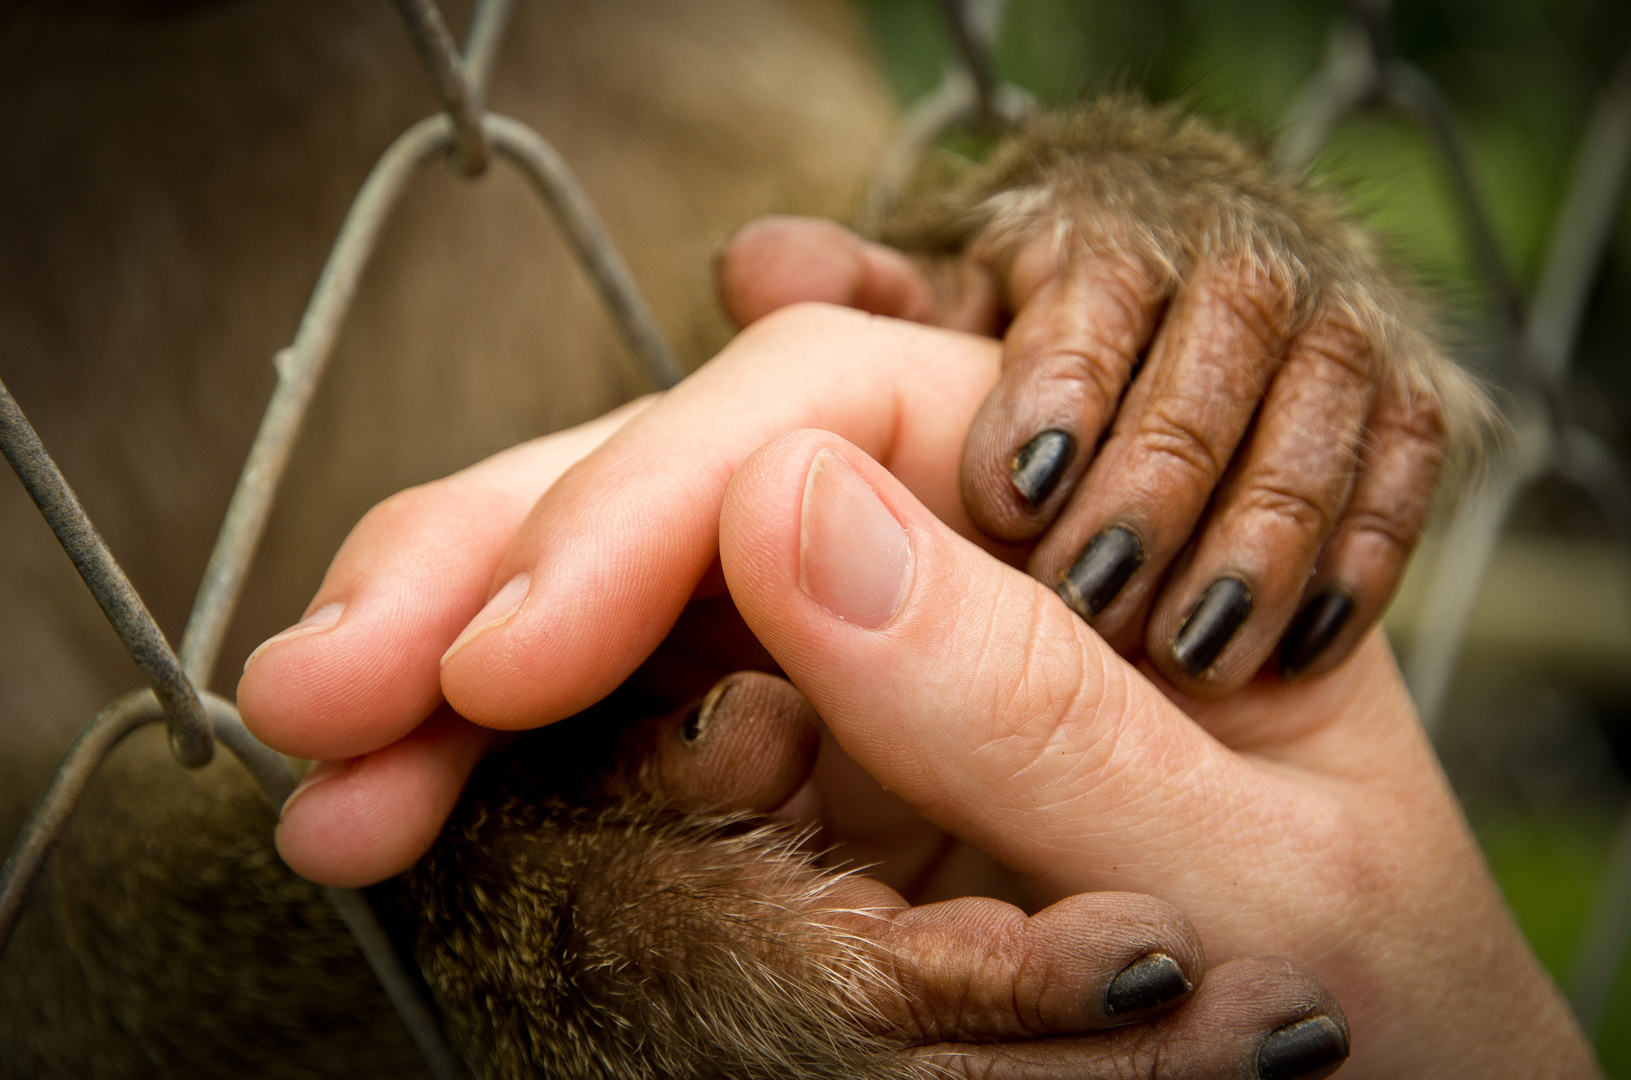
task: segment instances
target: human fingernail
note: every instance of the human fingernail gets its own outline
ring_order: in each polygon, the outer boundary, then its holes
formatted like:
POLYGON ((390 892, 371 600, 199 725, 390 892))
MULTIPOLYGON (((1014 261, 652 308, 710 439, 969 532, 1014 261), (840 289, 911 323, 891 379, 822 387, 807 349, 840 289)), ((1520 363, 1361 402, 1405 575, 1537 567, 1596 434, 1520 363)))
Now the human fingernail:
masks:
POLYGON ((1355 609, 1355 602, 1347 594, 1333 590, 1320 593, 1308 602, 1296 616, 1281 642, 1278 665, 1283 679, 1291 679, 1308 667, 1338 636, 1355 609))
POLYGON ((872 630, 891 620, 908 594, 913 569, 912 550, 904 529, 861 476, 839 454, 823 449, 813 459, 806 481, 802 507, 800 539, 800 585, 805 593, 843 620, 872 630))
POLYGON ((1011 464, 1011 483, 1032 508, 1036 507, 1050 495, 1075 454, 1076 442, 1073 436, 1061 430, 1049 429, 1035 436, 1016 454, 1011 464))
POLYGON ((1106 608, 1140 566, 1144 558, 1143 544, 1137 534, 1125 526, 1116 525, 1103 530, 1090 542, 1064 576, 1056 590, 1069 606, 1084 619, 1091 619, 1106 608))
POLYGON ((345 605, 340 602, 333 602, 319 607, 292 626, 268 639, 254 649, 245 660, 243 668, 246 672, 268 647, 295 638, 330 629, 336 625, 343 614, 345 605))
POLYGON ((313 764, 279 809, 280 820, 287 815, 296 802, 305 798, 313 791, 351 773, 361 758, 338 761, 320 761, 313 764))
POLYGON ((1212 582, 1181 627, 1172 644, 1173 655, 1191 677, 1198 676, 1212 666, 1251 611, 1253 600, 1250 588, 1239 578, 1223 577, 1212 582))
POLYGON ((1176 961, 1165 953, 1151 953, 1128 965, 1112 981, 1105 996, 1105 1013, 1110 1016, 1121 1016, 1142 1012, 1174 1001, 1190 993, 1193 987, 1176 961))
POLYGON ((1257 1074, 1260 1080, 1307 1080, 1326 1075, 1349 1056, 1349 1040, 1344 1029, 1328 1016, 1317 1016, 1285 1026, 1271 1033, 1261 1046, 1257 1055, 1257 1074))
POLYGON ((487 603, 460 633, 441 658, 441 664, 445 663, 468 642, 486 630, 503 623, 517 611, 525 599, 530 585, 530 572, 521 572, 512 577, 487 603))

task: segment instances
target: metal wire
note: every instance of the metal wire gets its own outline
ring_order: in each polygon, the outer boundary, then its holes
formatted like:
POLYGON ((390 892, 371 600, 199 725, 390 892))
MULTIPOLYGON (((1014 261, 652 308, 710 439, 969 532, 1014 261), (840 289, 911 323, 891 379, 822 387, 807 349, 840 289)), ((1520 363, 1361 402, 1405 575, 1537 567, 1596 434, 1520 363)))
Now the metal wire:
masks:
MULTIPOLYGON (((353 201, 291 345, 275 357, 278 381, 236 486, 188 621, 178 660, 10 395, 0 383, 0 444, 153 688, 123 696, 97 714, 65 755, 0 871, 0 951, 5 947, 30 889, 99 765, 126 734, 148 723, 167 720, 178 761, 195 766, 209 761, 214 732, 251 772, 274 807, 281 807, 297 783, 289 764, 250 735, 229 701, 193 689, 209 681, 312 399, 384 225, 418 167, 444 150, 455 168, 472 177, 486 171, 491 146, 518 166, 540 194, 576 257, 598 288, 625 343, 660 388, 674 385, 684 374, 636 283, 567 165, 542 136, 514 120, 482 113, 481 96, 510 13, 510 0, 483 0, 472 17, 465 58, 454 50, 451 36, 432 0, 397 0, 397 5, 444 111, 411 127, 386 150, 353 201)), ((406 969, 363 892, 329 888, 330 897, 437 1080, 453 1080, 463 1074, 421 981, 406 969)))
POLYGON ((983 130, 995 126, 1018 126, 1036 107, 1036 98, 1022 87, 997 80, 993 54, 1008 0, 941 0, 941 11, 958 52, 958 62, 948 66, 939 86, 906 109, 874 173, 857 216, 856 228, 864 234, 875 234, 910 182, 927 149, 941 135, 961 127, 983 130))
POLYGON ((211 759, 214 744, 197 693, 150 613, 89 519, 79 501, 4 384, 0 382, 0 451, 5 455, 151 687, 169 725, 171 748, 178 762, 188 767, 200 767, 211 759))
MULTIPOLYGON (((483 96, 511 9, 511 0, 481 0, 472 17, 462 56, 433 0, 394 0, 444 113, 410 127, 382 156, 353 202, 291 345, 276 356, 278 382, 232 498, 185 632, 178 660, 16 404, 0 383, 0 445, 151 685, 110 703, 87 724, 43 793, 0 873, 0 949, 4 948, 31 887, 99 764, 126 735, 148 723, 167 722, 175 755, 184 765, 204 764, 217 738, 244 764, 274 806, 280 807, 297 782, 287 762, 252 737, 229 701, 193 688, 208 683, 301 427, 380 232, 416 169, 440 152, 465 176, 482 175, 494 152, 517 165, 543 199, 572 251, 601 294, 620 336, 657 386, 672 386, 684 373, 590 202, 557 152, 538 133, 512 119, 483 112, 483 96)), ((1352 0, 1352 19, 1334 28, 1325 65, 1292 106, 1275 155, 1287 170, 1304 171, 1343 115, 1377 101, 1392 103, 1418 119, 1441 155, 1462 224, 1525 383, 1515 424, 1513 467, 1465 502, 1452 524, 1427 594, 1426 613, 1407 667, 1426 724, 1433 724, 1449 682, 1473 600, 1512 503, 1524 485, 1550 471, 1568 477, 1592 494, 1631 545, 1631 492, 1618 459, 1584 432, 1567 426, 1557 405, 1584 305, 1631 163, 1631 56, 1601 99, 1584 136, 1529 317, 1495 238, 1454 119, 1432 79, 1397 56, 1387 35, 1388 0, 1352 0)), ((907 111, 865 201, 862 227, 879 222, 934 139, 954 126, 1017 122, 1035 106, 1029 94, 996 76, 992 54, 1004 0, 940 0, 959 59, 937 89, 907 111)), ((325 889, 437 1077, 461 1075, 421 981, 403 966, 365 896, 356 890, 325 889)), ((1631 934, 1631 812, 1628 807, 1576 969, 1573 1000, 1589 1028, 1598 1019, 1631 934)))
POLYGON ((393 0, 436 95, 453 126, 454 140, 450 159, 456 169, 466 176, 475 177, 486 171, 489 157, 482 127, 482 105, 480 91, 466 73, 465 66, 442 15, 433 0, 393 0))
POLYGON ((684 372, 624 262, 588 199, 562 158, 547 141, 527 126, 507 117, 491 114, 486 117, 486 131, 496 150, 518 165, 547 205, 583 269, 596 284, 625 345, 641 363, 651 381, 659 388, 668 389, 684 378, 684 372))
POLYGON ((512 12, 513 0, 480 0, 472 16, 463 52, 463 64, 468 80, 484 98, 494 61, 512 12))

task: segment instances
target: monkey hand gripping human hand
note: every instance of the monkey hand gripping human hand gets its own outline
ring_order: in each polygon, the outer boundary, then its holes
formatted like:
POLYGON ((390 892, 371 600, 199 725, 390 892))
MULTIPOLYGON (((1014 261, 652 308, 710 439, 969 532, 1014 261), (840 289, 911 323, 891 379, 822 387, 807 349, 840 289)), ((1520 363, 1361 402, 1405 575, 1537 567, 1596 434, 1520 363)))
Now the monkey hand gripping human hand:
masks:
POLYGON ((1326 671, 1349 653, 1384 611, 1425 522, 1442 462, 1472 456, 1493 414, 1478 387, 1436 348, 1424 309, 1383 268, 1372 238, 1342 214, 1334 197, 1275 173, 1243 143, 1179 112, 1110 97, 1072 115, 1043 115, 938 193, 915 192, 874 243, 814 219, 769 218, 744 228, 721 257, 721 298, 744 325, 787 303, 813 299, 1003 337, 1002 376, 978 413, 962 451, 962 496, 973 521, 995 540, 1035 543, 1027 567, 1124 655, 1145 654, 1176 687, 1211 698, 1237 690, 1271 660, 1285 679, 1326 671))
MULTIPOLYGON (((692 1077, 913 1080, 966 1074, 1023 1077, 1250 1076, 1265 1043, 1315 1021, 1345 1032, 1343 1013, 1314 977, 1286 960, 1246 957, 1208 967, 1196 932, 1176 908, 1152 897, 1110 892, 1066 898, 1031 915, 992 898, 915 905, 875 879, 822 866, 825 815, 786 812, 818 764, 819 720, 792 684, 761 672, 738 672, 686 707, 670 711, 633 682, 584 713, 523 736, 478 767, 425 857, 372 891, 374 903, 427 980, 453 1044, 474 1077, 640 1080, 692 1077)), ((0 1077, 148 1075, 191 1077, 421 1076, 423 1064, 332 907, 269 849, 273 813, 243 770, 227 758, 193 774, 174 769, 160 731, 147 730, 114 755, 71 825, 0 967, 0 1077)), ((443 751, 471 735, 471 725, 442 709, 399 746, 443 751)), ((362 791, 379 778, 379 755, 346 774, 362 791)))
POLYGON ((1318 1021, 1345 1033, 1343 1013, 1318 983, 1296 964, 1272 958, 1236 959, 1207 972, 1200 942, 1178 910, 1151 897, 1109 892, 1068 897, 1031 915, 994 899, 968 898, 917 906, 868 876, 822 869, 809 845, 812 834, 772 815, 808 782, 818 759, 819 719, 795 687, 774 675, 744 672, 725 677, 700 701, 665 715, 630 723, 650 706, 628 688, 570 720, 530 734, 480 767, 434 847, 410 871, 381 888, 466 1057, 493 1077, 919 1078, 962 1075, 1030 1077, 1253 1076, 1260 1047, 1281 1030, 1318 1021))

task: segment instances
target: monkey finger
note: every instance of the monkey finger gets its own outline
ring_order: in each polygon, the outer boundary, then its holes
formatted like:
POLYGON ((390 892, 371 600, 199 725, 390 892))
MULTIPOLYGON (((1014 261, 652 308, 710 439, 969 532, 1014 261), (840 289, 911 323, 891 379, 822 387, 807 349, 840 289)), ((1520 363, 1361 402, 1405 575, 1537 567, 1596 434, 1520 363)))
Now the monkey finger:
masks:
POLYGON ((881 1010, 887 1037, 913 1043, 992 1042, 1078 1033, 1140 1021, 1169 1010, 1188 998, 1205 976, 1205 959, 1197 932, 1174 906, 1153 897, 1134 893, 1106 892, 1075 895, 1028 917, 1014 906, 986 898, 966 898, 906 909, 892 919, 878 938, 901 996, 884 998, 881 1010))
POLYGON ((820 745, 819 719, 803 695, 787 680, 761 672, 743 671, 721 678, 702 699, 670 715, 642 722, 632 729, 621 748, 621 773, 646 790, 685 809, 770 813, 785 804, 811 776, 820 745))
POLYGON ((1213 969, 1195 995, 1180 1007, 1150 1021, 1074 1038, 1045 1038, 985 1045, 950 1043, 918 1047, 911 1054, 938 1075, 978 1077, 982 1080, 1082 1080, 1319 1080, 1337 1071, 1349 1056, 1349 1028, 1340 1006, 1312 973, 1289 961, 1266 956, 1232 960, 1213 969))
POLYGON ((1148 360, 1118 412, 1107 441, 1030 559, 1032 576, 1055 587, 1066 603, 1125 655, 1143 644, 1145 618, 1170 565, 1187 543, 1250 426, 1289 341, 1293 312, 1290 290, 1265 269, 1247 260, 1204 263, 1191 274, 1156 336, 1148 360))
POLYGON ((1385 611, 1427 521, 1438 476, 1444 459, 1446 434, 1441 403, 1433 395, 1391 381, 1382 391, 1368 423, 1355 490, 1323 548, 1311 579, 1302 591, 1301 606, 1278 645, 1278 663, 1282 678, 1291 679, 1327 671, 1347 656, 1385 611))
POLYGON ((1321 549, 1353 491, 1365 424, 1376 397, 1375 359, 1362 331, 1349 316, 1329 311, 1317 317, 1289 346, 1284 362, 1270 384, 1254 428, 1232 464, 1193 543, 1193 550, 1162 587, 1148 622, 1144 651, 1167 680, 1188 692, 1215 696, 1233 692, 1254 676, 1272 654, 1296 611, 1321 549))
POLYGON ((1018 312, 1004 339, 1001 379, 982 404, 964 446, 961 477, 963 497, 970 516, 986 534, 1005 541, 1027 540, 1039 534, 1055 517, 1088 464, 1102 432, 1113 418, 1139 357, 1148 344, 1165 298, 1165 287, 1152 269, 1131 255, 1085 252, 1054 272, 1052 234, 1032 240, 1015 259, 1009 277, 1018 312), (1039 281, 1027 264, 1048 259, 1050 272, 1039 281))
POLYGON ((970 259, 944 260, 921 264, 897 250, 867 240, 833 222, 815 218, 769 216, 745 225, 726 245, 716 267, 717 286, 726 312, 743 327, 778 309, 805 301, 831 303, 871 313, 976 333, 993 334, 996 328, 998 294, 990 272, 970 259))
POLYGON ((907 256, 891 248, 871 242, 833 222, 815 218, 768 216, 749 223, 733 236, 720 255, 716 270, 718 290, 727 312, 739 326, 745 326, 778 309, 804 301, 826 302, 911 321, 928 322, 935 303, 930 281, 907 256))

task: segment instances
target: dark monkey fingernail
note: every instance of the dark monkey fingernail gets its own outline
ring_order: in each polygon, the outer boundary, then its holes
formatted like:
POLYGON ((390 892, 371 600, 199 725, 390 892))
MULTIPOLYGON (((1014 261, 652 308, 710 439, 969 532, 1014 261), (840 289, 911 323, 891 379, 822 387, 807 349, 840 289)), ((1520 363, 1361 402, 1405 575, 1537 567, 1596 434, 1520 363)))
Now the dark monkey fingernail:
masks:
POLYGON ((1253 600, 1250 588, 1239 578, 1223 577, 1214 581, 1207 589, 1174 638, 1172 648, 1174 656, 1189 675, 1195 678, 1210 667, 1251 612, 1253 600))
POLYGON ((1305 1080, 1345 1061, 1349 1054, 1349 1041, 1341 1026, 1329 1017, 1317 1016, 1285 1026, 1270 1034, 1257 1053, 1257 1074, 1260 1080, 1305 1080))
POLYGON ((1281 642, 1279 653, 1279 667, 1282 678, 1290 680, 1311 664, 1338 636, 1355 609, 1355 602, 1346 593, 1327 590, 1309 601, 1296 616, 1281 642))
POLYGON ((1061 580, 1056 591, 1075 612, 1084 619, 1090 619, 1106 608, 1142 563, 1144 556, 1143 544, 1135 532, 1124 526, 1116 525, 1101 531, 1087 546, 1061 580))
POLYGON ((1164 953, 1151 953, 1128 965, 1111 982, 1105 996, 1105 1013, 1111 1017, 1137 1013, 1171 1002, 1191 992, 1193 988, 1176 961, 1164 953))
POLYGON ((1075 454, 1076 441, 1070 433, 1052 428, 1038 434, 1015 455, 1011 467, 1011 483, 1032 508, 1036 507, 1050 495, 1075 454))
POLYGON ((683 719, 681 727, 681 737, 686 744, 694 744, 706 735, 720 705, 734 685, 734 679, 725 679, 714 685, 698 704, 688 711, 683 719))

